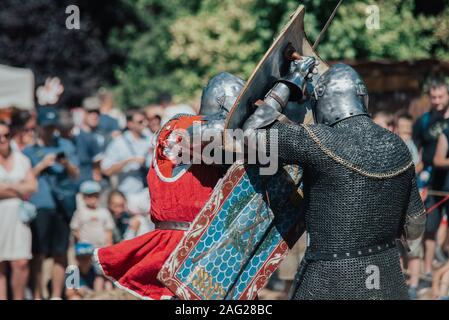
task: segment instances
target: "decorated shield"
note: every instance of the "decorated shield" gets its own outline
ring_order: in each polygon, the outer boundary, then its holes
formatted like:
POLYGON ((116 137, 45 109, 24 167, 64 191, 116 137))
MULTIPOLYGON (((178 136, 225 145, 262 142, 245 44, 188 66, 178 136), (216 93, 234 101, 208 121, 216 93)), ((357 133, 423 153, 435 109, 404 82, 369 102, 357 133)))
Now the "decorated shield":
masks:
POLYGON ((299 186, 302 175, 300 166, 289 166, 282 168, 275 176, 261 178, 258 167, 234 164, 215 188, 211 197, 193 223, 186 235, 166 262, 158 275, 158 279, 163 283, 180 299, 228 299, 232 300, 243 299, 255 299, 258 290, 264 286, 286 254, 289 247, 293 246, 304 230, 302 222, 302 194, 299 186))

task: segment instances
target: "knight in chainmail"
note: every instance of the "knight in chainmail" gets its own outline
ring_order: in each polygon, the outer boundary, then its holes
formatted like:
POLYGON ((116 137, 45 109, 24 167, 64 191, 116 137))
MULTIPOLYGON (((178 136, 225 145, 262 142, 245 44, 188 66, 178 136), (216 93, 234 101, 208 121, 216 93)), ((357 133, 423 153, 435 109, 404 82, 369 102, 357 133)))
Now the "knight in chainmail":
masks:
POLYGON ((278 156, 280 161, 286 164, 301 164, 304 169, 305 220, 308 237, 308 245, 305 256, 299 268, 292 294, 292 299, 408 299, 407 289, 400 264, 397 240, 401 238, 410 241, 416 239, 422 234, 425 222, 425 210, 417 188, 413 163, 408 149, 399 137, 375 124, 368 113, 368 97, 365 85, 355 70, 344 64, 336 64, 320 77, 311 94, 306 93, 311 84, 307 81, 311 74, 316 71, 314 57, 305 57, 291 64, 290 73, 276 83, 263 101, 259 101, 257 110, 243 125, 248 135, 266 132, 266 149, 270 150, 270 136, 278 135, 278 156), (299 99, 311 97, 316 124, 302 125, 285 123, 282 111, 289 99, 299 99))

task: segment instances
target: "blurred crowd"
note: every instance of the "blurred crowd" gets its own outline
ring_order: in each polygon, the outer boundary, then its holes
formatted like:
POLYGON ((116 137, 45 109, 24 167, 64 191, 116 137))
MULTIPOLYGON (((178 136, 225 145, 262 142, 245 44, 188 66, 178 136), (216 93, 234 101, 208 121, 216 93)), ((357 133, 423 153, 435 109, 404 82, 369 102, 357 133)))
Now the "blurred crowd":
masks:
POLYGON ((0 123, 0 299, 79 299, 93 293, 112 289, 112 284, 101 276, 93 256, 95 248, 106 246, 141 235, 152 230, 154 226, 149 218, 150 200, 146 178, 153 155, 155 135, 163 123, 177 113, 196 114, 191 106, 172 104, 170 94, 160 95, 160 104, 123 112, 114 107, 112 93, 102 90, 97 95, 84 99, 81 107, 68 110, 47 106, 40 106, 36 112, 14 109, 9 120, 0 123))
MULTIPOLYGON (((14 110, 8 122, 0 122, 0 299, 82 299, 95 293, 113 290, 113 284, 103 277, 94 260, 94 249, 135 237, 152 230, 154 226, 149 218, 150 200, 146 178, 153 154, 156 133, 167 120, 179 113, 195 114, 197 110, 187 105, 174 105, 169 94, 161 94, 158 104, 124 112, 115 108, 112 93, 101 89, 95 96, 85 98, 81 107, 68 110, 45 106, 39 107, 36 112, 14 110)), ((401 260, 408 283, 410 297, 417 300, 425 291, 430 299, 448 299, 449 283, 449 237, 447 233, 447 214, 449 206, 449 87, 442 81, 434 80, 429 89, 430 109, 415 120, 405 109, 392 113, 386 110, 377 110, 372 119, 379 125, 398 134, 408 146, 416 167, 416 178, 428 215, 426 231, 421 239, 404 247, 401 260)), ((305 245, 299 245, 300 249, 288 258, 277 274, 285 285, 280 290, 288 291, 305 245)))
POLYGON ((401 110, 395 113, 380 110, 373 114, 373 120, 379 125, 398 134, 406 144, 411 154, 416 170, 416 181, 427 210, 427 219, 425 232, 422 238, 405 246, 402 256, 403 267, 408 280, 410 298, 415 299, 422 296, 433 299, 448 299, 449 289, 449 264, 448 260, 449 240, 447 233, 447 214, 449 207, 449 150, 448 146, 449 136, 449 88, 445 81, 436 79, 431 82, 429 87, 430 109, 414 121, 410 114, 405 110, 401 110))

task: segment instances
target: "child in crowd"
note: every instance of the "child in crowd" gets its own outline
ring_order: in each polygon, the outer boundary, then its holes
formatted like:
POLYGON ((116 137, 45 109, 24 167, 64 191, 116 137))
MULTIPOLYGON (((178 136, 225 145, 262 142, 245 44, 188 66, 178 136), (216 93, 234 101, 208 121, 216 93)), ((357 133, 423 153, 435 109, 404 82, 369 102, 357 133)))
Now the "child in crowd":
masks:
MULTIPOLYGON (((403 254, 407 261, 407 266, 409 278, 408 284, 410 289, 408 290, 410 299, 415 300, 418 298, 418 289, 420 277, 421 260, 423 259, 423 255, 422 236, 410 243, 410 247, 411 251, 403 254)), ((418 150, 412 139, 413 127, 413 117, 403 110, 402 112, 398 113, 395 127, 395 131, 404 142, 409 150, 414 164, 416 172, 420 172, 422 169, 422 165, 418 151, 418 150)), ((400 262, 403 262, 402 258, 400 262)))
POLYGON ((97 182, 91 181, 86 181, 80 185, 80 192, 82 195, 85 205, 77 209, 71 221, 70 226, 77 242, 83 242, 92 244, 96 248, 107 246, 112 244, 112 234, 115 226, 114 221, 106 208, 99 207, 99 201, 101 186, 97 182))
POLYGON ((117 243, 123 240, 128 240, 141 235, 154 229, 151 225, 151 223, 145 215, 145 213, 142 214, 128 211, 127 201, 125 196, 119 190, 112 190, 108 197, 108 208, 115 223, 115 227, 113 233, 113 242, 117 243))
POLYGON ((79 242, 75 246, 75 252, 77 264, 74 269, 68 270, 67 274, 65 295, 68 300, 77 300, 81 299, 87 295, 96 292, 102 291, 102 287, 104 283, 103 277, 99 275, 94 266, 92 260, 92 256, 94 248, 91 244, 79 242))
POLYGON ((395 128, 394 127, 394 115, 390 112, 386 110, 377 110, 372 116, 373 121, 378 125, 388 130, 393 132, 395 128))

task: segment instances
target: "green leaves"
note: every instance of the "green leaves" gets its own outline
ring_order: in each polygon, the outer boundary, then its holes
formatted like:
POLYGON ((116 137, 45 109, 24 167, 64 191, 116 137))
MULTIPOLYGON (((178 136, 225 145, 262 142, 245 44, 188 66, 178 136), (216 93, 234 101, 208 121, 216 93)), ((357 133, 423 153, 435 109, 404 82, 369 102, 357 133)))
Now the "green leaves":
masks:
MULTIPOLYGON (((122 0, 123 4, 133 9, 138 19, 121 29, 112 31, 108 42, 112 49, 122 53, 125 59, 124 65, 115 66, 116 83, 115 90, 123 106, 142 106, 155 101, 160 91, 168 91, 179 101, 188 102, 199 97, 202 88, 210 77, 221 71, 228 71, 247 79, 257 63, 298 4, 298 0, 162 0, 122 0)), ((326 60, 357 59, 389 59, 400 60, 435 57, 449 59, 449 8, 436 15, 424 15, 415 10, 415 0, 381 0, 377 1, 345 0, 318 48, 321 57, 326 60), (367 20, 372 12, 367 11, 368 5, 377 5, 379 10, 379 29, 367 27, 367 20)), ((302 4, 306 6, 305 30, 311 43, 315 40, 338 1, 318 0, 303 0, 302 4)))

